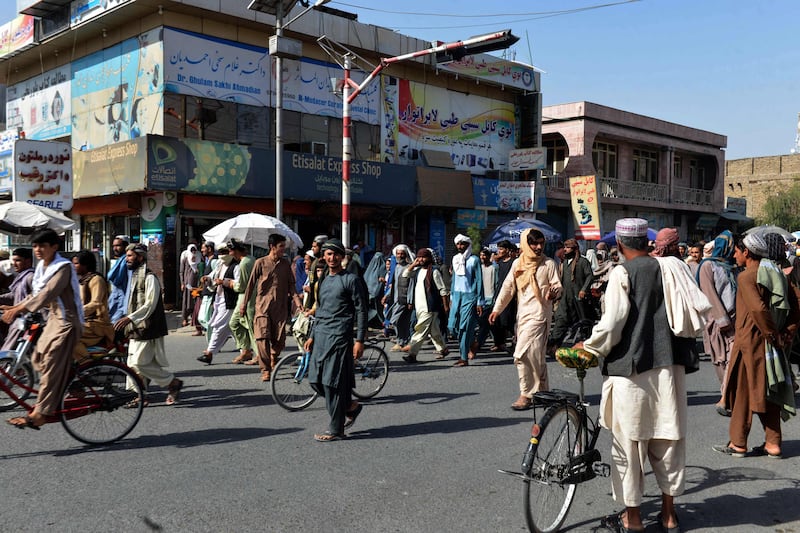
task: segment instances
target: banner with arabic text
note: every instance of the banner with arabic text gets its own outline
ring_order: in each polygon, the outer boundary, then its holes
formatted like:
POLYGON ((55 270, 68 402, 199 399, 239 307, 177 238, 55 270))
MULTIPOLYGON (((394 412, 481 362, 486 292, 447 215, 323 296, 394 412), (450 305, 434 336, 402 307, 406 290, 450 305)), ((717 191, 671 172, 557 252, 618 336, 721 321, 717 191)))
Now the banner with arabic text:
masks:
POLYGON ((488 169, 508 169, 508 153, 515 147, 516 127, 513 104, 473 95, 469 95, 403 79, 384 77, 383 84, 382 142, 381 152, 383 161, 412 165, 421 160, 423 150, 443 151, 450 154, 455 169, 468 171, 474 175, 484 175, 488 169))
POLYGON ((62 142, 19 139, 14 142, 13 167, 13 199, 46 207, 59 211, 68 211, 73 205, 72 149, 69 143, 62 142))
POLYGON ((464 75, 492 82, 501 85, 505 85, 527 91, 539 91, 539 82, 540 76, 532 66, 509 60, 488 54, 478 54, 467 56, 460 60, 436 66, 438 69, 457 74, 464 75))
POLYGON ((21 128, 27 139, 46 140, 68 136, 71 132, 71 68, 69 64, 49 71, 7 88, 6 108, 7 128, 21 128))
POLYGON ((575 238, 586 240, 599 240, 601 236, 599 197, 597 189, 597 178, 593 175, 588 176, 569 177, 572 213, 575 221, 575 238))

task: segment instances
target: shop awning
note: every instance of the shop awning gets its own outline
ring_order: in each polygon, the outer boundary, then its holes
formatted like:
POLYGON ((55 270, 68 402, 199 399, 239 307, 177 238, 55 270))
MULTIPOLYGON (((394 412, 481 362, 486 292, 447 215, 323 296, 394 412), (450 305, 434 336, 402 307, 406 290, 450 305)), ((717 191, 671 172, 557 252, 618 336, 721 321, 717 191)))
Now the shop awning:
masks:
POLYGON ((464 171, 457 171, 417 167, 417 180, 419 195, 419 205, 437 207, 467 208, 474 209, 474 202, 471 173, 464 171))
POLYGON ((698 219, 695 225, 697 229, 702 230, 713 230, 716 226, 719 219, 719 215, 709 214, 702 214, 698 219))
POLYGON ((754 224, 754 219, 751 218, 734 211, 727 211, 727 210, 720 213, 721 217, 734 222, 740 222, 750 224, 754 224))

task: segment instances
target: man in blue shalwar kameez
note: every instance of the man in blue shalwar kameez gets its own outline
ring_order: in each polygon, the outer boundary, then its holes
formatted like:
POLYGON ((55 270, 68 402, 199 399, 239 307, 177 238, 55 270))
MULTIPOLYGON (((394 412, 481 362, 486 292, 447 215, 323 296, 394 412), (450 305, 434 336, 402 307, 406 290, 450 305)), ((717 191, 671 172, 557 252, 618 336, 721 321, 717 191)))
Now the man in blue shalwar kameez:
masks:
POLYGON ((478 318, 482 312, 484 304, 482 273, 479 260, 476 256, 471 254, 471 239, 463 234, 455 236, 454 242, 458 253, 452 259, 453 272, 451 284, 451 302, 448 326, 452 336, 457 337, 459 341, 460 358, 453 366, 467 366, 470 358, 474 357, 473 346, 478 318))
POLYGON ((341 263, 346 250, 340 240, 330 239, 322 247, 322 259, 329 268, 319 283, 315 320, 310 337, 303 346, 306 352, 311 352, 311 361, 309 371, 309 380, 313 388, 324 397, 331 420, 328 431, 314 436, 317 441, 324 442, 339 440, 345 437, 344 430, 352 425, 362 409, 362 405, 352 400, 351 395, 355 381, 353 360, 363 354, 365 336, 367 332, 368 308, 367 289, 362 279, 344 270, 341 263))

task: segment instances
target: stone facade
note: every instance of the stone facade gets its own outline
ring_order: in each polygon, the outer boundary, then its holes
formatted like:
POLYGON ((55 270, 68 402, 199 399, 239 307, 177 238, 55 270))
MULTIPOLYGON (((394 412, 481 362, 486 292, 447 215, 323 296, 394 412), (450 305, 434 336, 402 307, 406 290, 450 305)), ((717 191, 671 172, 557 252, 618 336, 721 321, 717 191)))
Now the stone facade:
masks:
POLYGON ((727 161, 725 168, 725 197, 745 198, 747 202, 747 217, 758 218, 763 215, 763 207, 768 198, 781 192, 800 182, 800 154, 747 158, 727 161))

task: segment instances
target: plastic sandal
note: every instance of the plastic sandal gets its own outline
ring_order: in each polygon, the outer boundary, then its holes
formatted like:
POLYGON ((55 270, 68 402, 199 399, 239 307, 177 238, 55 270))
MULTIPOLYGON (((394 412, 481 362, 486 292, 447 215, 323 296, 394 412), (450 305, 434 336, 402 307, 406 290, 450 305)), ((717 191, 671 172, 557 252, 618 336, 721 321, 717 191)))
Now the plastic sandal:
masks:
POLYGON ((329 442, 341 440, 345 437, 344 436, 335 434, 329 431, 327 431, 321 434, 315 434, 314 439, 319 442, 329 442))

